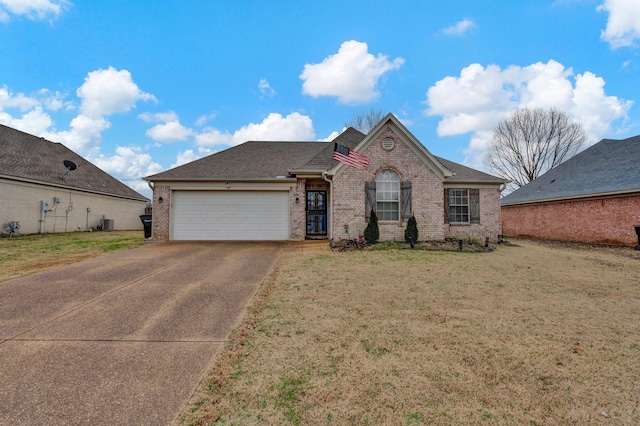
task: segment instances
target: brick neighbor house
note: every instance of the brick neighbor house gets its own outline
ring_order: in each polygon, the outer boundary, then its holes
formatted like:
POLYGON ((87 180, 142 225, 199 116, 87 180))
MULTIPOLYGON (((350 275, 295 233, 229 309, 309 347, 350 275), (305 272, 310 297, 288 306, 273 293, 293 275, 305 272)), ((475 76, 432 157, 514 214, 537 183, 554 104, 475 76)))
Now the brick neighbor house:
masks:
POLYGON ((416 218, 421 240, 443 239, 447 237, 474 237, 496 239, 501 232, 500 203, 500 188, 504 180, 434 156, 390 113, 367 136, 350 127, 331 142, 277 142, 251 141, 161 173, 145 178, 153 187, 153 213, 152 234, 153 240, 256 240, 353 239, 363 234, 371 208, 375 209, 379 220, 381 240, 403 240, 407 221, 413 214, 416 218), (364 171, 332 159, 335 143, 368 157, 369 164, 364 171))
POLYGON ((143 214, 149 200, 63 145, 5 126, 0 124, 0 227, 0 234, 6 233, 11 223, 20 222, 19 232, 25 234, 82 231, 103 226, 107 220, 108 229, 119 230, 132 230, 143 229, 139 216, 143 214), (75 168, 70 170, 72 163, 75 168))
POLYGON ((502 228, 505 235, 557 240, 634 245, 638 242, 634 225, 640 225, 640 136, 620 140, 605 139, 580 153, 502 199, 502 228))

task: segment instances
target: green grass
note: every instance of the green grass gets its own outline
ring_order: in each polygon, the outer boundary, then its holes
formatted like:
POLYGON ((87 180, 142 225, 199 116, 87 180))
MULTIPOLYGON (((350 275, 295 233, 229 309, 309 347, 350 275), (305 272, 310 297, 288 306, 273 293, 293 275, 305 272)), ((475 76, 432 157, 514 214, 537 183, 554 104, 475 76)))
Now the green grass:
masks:
POLYGON ((54 266, 69 264, 87 258, 106 253, 138 247, 144 245, 144 236, 143 231, 115 231, 113 232, 82 232, 47 234, 19 235, 0 238, 0 260, 3 266, 0 270, 0 282, 5 280, 38 272, 54 266))
POLYGON ((275 406, 280 409, 285 419, 289 422, 296 425, 301 424, 303 407, 300 406, 302 392, 309 388, 309 373, 304 371, 299 371, 298 373, 281 377, 279 381, 272 386, 272 390, 275 390, 277 394, 275 401, 275 406))

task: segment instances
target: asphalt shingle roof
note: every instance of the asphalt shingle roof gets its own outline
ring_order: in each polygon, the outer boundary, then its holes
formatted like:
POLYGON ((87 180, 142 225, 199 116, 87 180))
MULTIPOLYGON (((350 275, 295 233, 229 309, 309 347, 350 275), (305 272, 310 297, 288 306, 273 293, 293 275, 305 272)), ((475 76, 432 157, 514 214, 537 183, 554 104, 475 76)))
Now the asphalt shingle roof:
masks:
POLYGON ((494 176, 468 167, 445 159, 441 157, 436 157, 438 161, 456 175, 444 178, 446 183, 473 183, 475 182, 480 183, 493 183, 500 184, 508 182, 505 179, 494 176))
POLYGON ((174 180, 254 180, 273 179, 279 176, 288 176, 291 170, 321 171, 331 168, 334 142, 338 142, 351 148, 355 147, 364 137, 362 133, 352 128, 348 128, 332 142, 249 141, 225 150, 146 178, 151 181, 174 180))
POLYGON ((0 124, 0 175, 13 178, 29 180, 71 188, 141 200, 148 200, 143 196, 61 144, 48 141, 44 139, 0 124), (60 178, 67 170, 64 164, 64 160, 69 160, 76 164, 77 168, 66 175, 64 180, 60 178))
POLYGON ((351 127, 349 127, 331 142, 325 144, 328 145, 317 154, 302 165, 295 168, 299 170, 326 170, 336 165, 337 161, 332 159, 335 143, 338 143, 351 149, 354 148, 364 139, 365 135, 359 131, 351 127))
POLYGON ((506 205, 569 198, 612 193, 640 191, 640 135, 622 140, 605 139, 573 157, 503 198, 501 204, 506 205))
MULTIPOLYGON (((338 164, 332 157, 335 142, 354 149, 366 136, 354 128, 348 128, 331 142, 287 142, 265 141, 250 141, 186 164, 146 178, 150 181, 193 180, 258 180, 273 179, 279 176, 288 176, 289 172, 304 171, 322 172, 338 164)), ((447 182, 503 183, 504 180, 444 159, 437 158, 444 166, 457 174, 446 178, 447 182)))
POLYGON ((326 147, 327 143, 317 142, 285 142, 263 141, 249 141, 225 150, 146 178, 151 181, 170 180, 232 180, 273 179, 279 176, 287 176, 289 170, 306 161, 326 147))

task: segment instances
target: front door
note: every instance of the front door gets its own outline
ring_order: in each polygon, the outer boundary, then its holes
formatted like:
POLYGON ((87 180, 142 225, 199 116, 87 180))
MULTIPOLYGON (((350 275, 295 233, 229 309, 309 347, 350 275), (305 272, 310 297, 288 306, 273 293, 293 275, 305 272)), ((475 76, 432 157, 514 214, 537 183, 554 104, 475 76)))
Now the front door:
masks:
POLYGON ((321 191, 311 190, 306 192, 306 234, 311 237, 318 236, 327 236, 327 191, 321 191))

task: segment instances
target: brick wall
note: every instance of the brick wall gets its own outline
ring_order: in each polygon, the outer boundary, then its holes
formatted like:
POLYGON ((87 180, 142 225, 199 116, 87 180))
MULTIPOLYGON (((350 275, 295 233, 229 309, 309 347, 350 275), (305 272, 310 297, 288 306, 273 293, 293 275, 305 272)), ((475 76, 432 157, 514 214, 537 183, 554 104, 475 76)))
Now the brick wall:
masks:
MULTIPOLYGON (((427 166, 423 163, 402 139, 387 127, 363 153, 369 158, 369 170, 363 171, 351 167, 345 168, 341 174, 334 179, 333 206, 333 221, 334 239, 354 238, 363 234, 366 226, 365 213, 365 195, 364 186, 366 181, 374 181, 380 171, 390 169, 397 173, 401 181, 412 181, 412 209, 417 222, 421 240, 440 239, 444 237, 442 225, 444 221, 443 181, 427 166), (395 142, 394 148, 388 152, 382 148, 382 139, 390 136, 395 142), (343 231, 346 224, 349 229, 349 236, 343 231)), ((379 221, 381 241, 403 241, 406 222, 385 222, 379 221)))
POLYGON ((444 224, 444 233, 445 237, 467 238, 471 237, 483 240, 487 237, 493 242, 497 241, 498 235, 502 233, 502 227, 500 201, 500 191, 496 188, 480 188, 480 224, 444 224))
POLYGON ((290 215, 290 240, 295 241, 304 240, 306 233, 306 219, 305 202, 306 198, 305 187, 306 179, 298 179, 295 187, 292 188, 289 193, 290 215))
POLYGON ((502 206, 502 228, 505 235, 557 240, 636 245, 638 241, 635 233, 634 226, 640 224, 640 195, 565 202, 520 206, 502 206))
POLYGON ((170 221, 171 192, 169 186, 155 185, 153 193, 152 231, 152 239, 155 241, 168 241, 170 233, 169 229, 170 221), (159 204, 159 198, 163 197, 163 202, 159 204))

